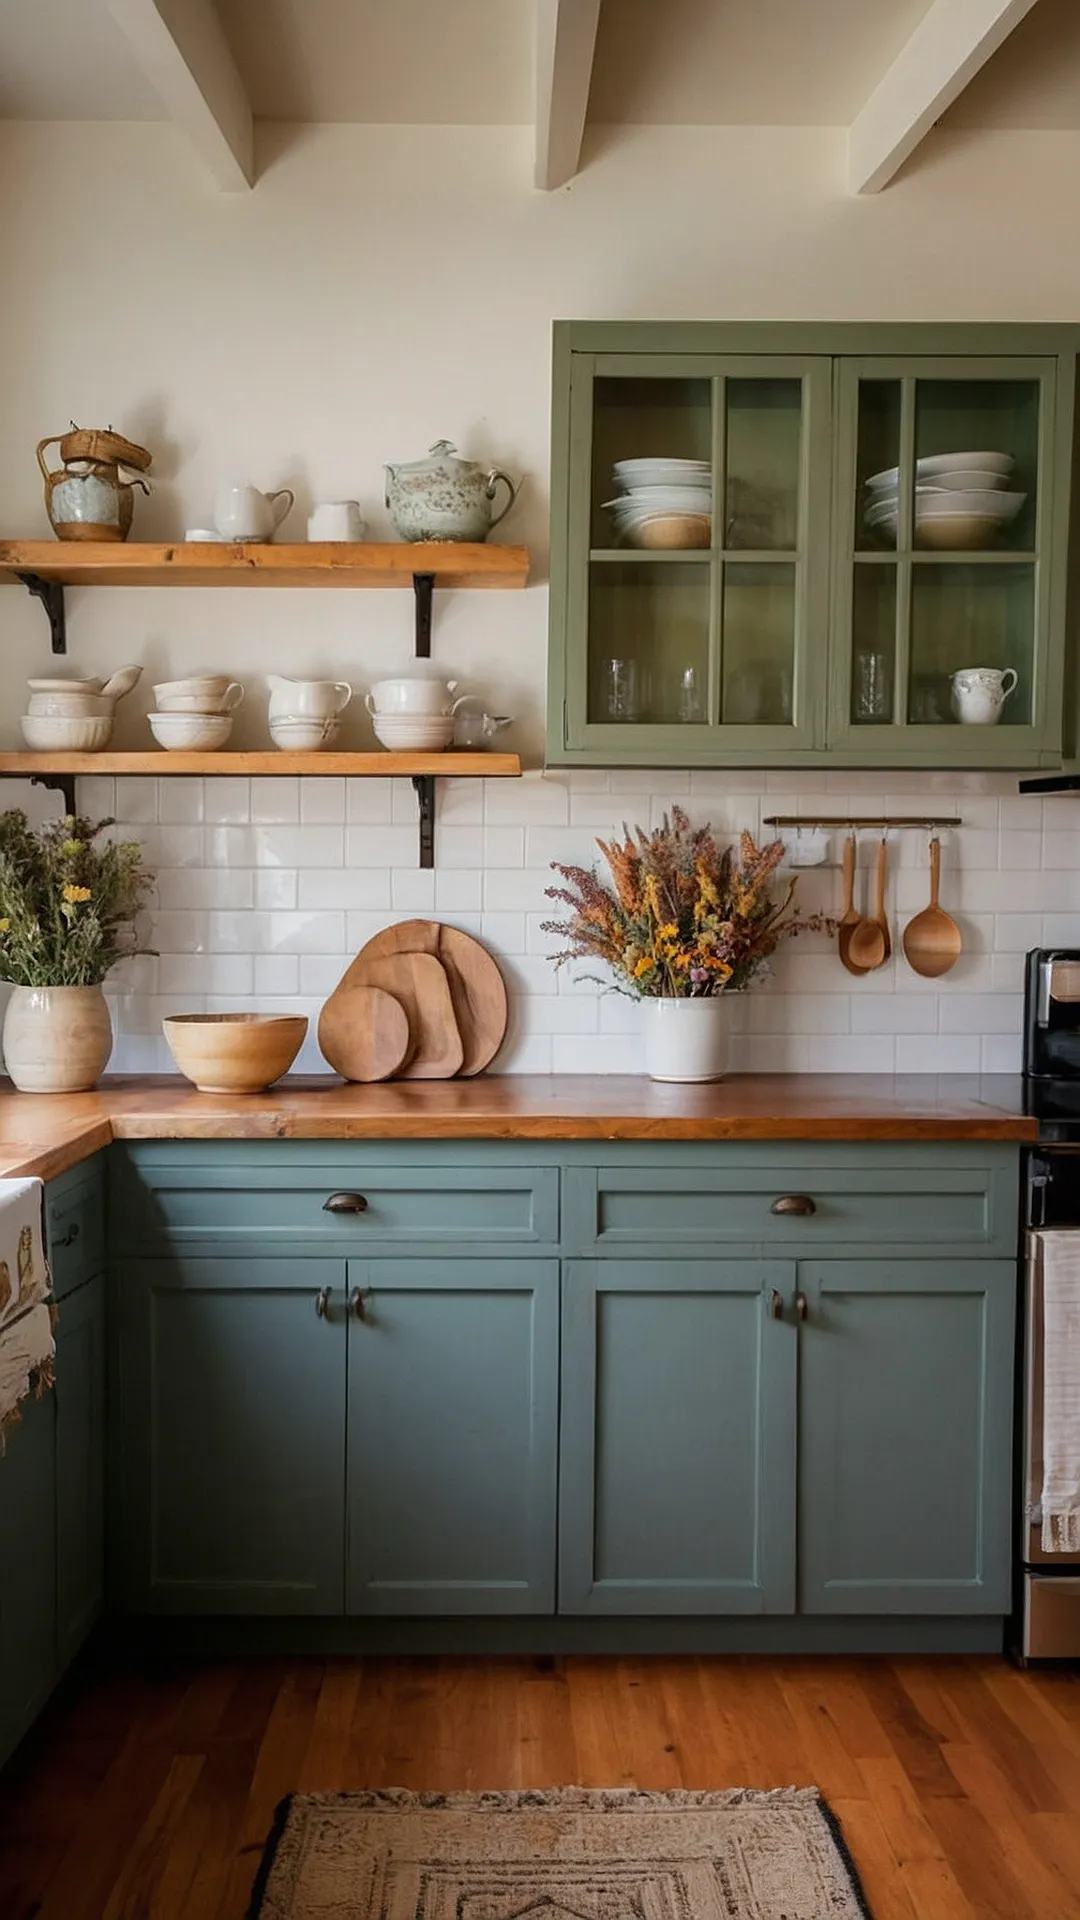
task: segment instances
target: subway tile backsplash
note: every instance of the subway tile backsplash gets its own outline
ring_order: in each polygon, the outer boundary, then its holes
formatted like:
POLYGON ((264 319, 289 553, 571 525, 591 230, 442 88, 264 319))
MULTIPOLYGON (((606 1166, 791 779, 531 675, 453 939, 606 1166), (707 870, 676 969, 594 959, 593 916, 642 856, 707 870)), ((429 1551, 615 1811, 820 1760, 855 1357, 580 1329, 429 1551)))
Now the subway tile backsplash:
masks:
MULTIPOLYGON (((594 843, 627 825, 655 823, 675 799, 723 835, 747 827, 760 838, 767 813, 929 813, 960 816, 963 826, 943 833, 942 902, 961 923, 965 952, 951 974, 932 982, 913 975, 899 950, 902 925, 927 900, 926 836, 913 830, 892 839, 889 899, 895 954, 889 966, 860 980, 845 973, 828 938, 811 934, 788 944, 769 979, 736 1002, 734 1066, 755 1072, 1015 1071, 1019 1065, 1023 952, 1046 941, 1080 945, 1080 796, 1019 797, 1016 775, 585 771, 438 783, 435 872, 419 872, 415 798, 409 781, 275 778, 85 778, 79 788, 79 809, 95 818, 115 814, 120 832, 141 840, 158 881, 148 937, 158 953, 125 963, 107 982, 116 1035, 112 1071, 170 1071, 159 1022, 172 1011, 303 1011, 313 1023, 296 1071, 327 1072, 314 1036, 319 1008, 361 943, 393 919, 436 915, 476 935, 496 954, 507 981, 512 1016, 498 1071, 602 1074, 640 1071, 637 1007, 549 963, 554 943, 541 924, 559 909, 543 897, 554 858, 587 865, 599 857, 594 843)), ((802 870, 798 890, 806 908, 837 908, 842 834, 834 833, 828 867, 802 870)), ((6 797, 39 818, 56 804, 54 796, 6 797)), ((875 837, 861 839, 860 884, 865 893, 875 837)))

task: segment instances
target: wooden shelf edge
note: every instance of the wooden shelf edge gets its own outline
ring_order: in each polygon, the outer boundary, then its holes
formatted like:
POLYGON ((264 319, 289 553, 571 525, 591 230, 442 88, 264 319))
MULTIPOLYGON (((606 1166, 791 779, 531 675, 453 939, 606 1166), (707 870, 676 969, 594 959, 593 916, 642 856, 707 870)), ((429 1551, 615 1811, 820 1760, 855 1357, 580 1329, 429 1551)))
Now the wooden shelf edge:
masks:
POLYGON ((363 777, 431 776, 441 778, 494 778, 520 777, 521 761, 517 754, 486 752, 398 753, 384 752, 300 752, 266 751, 191 753, 158 750, 145 752, 49 753, 19 752, 0 753, 0 774, 14 776, 122 774, 168 777, 172 775, 301 775, 363 777))
POLYGON ((386 587, 408 588, 416 575, 431 575, 440 588, 523 588, 528 581, 529 555, 527 547, 493 544, 387 542, 226 544, 204 543, 92 543, 0 540, 0 584, 13 584, 22 573, 63 585, 140 586, 386 587))

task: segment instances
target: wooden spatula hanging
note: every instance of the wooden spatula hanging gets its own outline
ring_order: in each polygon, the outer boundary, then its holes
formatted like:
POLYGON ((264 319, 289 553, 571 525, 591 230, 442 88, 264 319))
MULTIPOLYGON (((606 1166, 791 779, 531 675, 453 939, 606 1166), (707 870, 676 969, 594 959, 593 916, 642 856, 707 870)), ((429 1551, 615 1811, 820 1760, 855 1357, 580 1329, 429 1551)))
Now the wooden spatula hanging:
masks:
POLYGON ((843 889, 842 914, 838 927, 838 954, 842 964, 851 974, 861 975, 868 969, 851 958, 850 946, 853 930, 860 925, 861 917, 854 905, 854 887, 857 852, 856 835, 852 832, 845 843, 842 872, 843 889))
POLYGON ((874 911, 871 916, 861 919, 852 930, 849 943, 849 956, 854 965, 853 970, 866 972, 875 970, 886 963, 891 954, 891 940, 885 904, 887 869, 887 839, 883 836, 878 849, 875 871, 874 911))

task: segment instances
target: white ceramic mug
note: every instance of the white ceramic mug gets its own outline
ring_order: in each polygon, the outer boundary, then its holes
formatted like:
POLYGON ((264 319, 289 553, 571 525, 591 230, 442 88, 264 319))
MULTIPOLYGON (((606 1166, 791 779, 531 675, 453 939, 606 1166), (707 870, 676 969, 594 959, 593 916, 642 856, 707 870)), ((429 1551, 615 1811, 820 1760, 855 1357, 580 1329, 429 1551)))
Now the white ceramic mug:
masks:
POLYGON ((226 540, 239 542, 266 541, 272 536, 294 504, 295 496, 290 488, 282 488, 268 496, 249 484, 226 484, 217 487, 214 505, 214 526, 226 540))
POLYGON ((349 542, 354 543, 362 541, 366 528, 358 502, 354 500, 318 503, 310 514, 307 525, 308 540, 312 542, 349 542))
POLYGON ((352 688, 348 683, 313 680, 289 680, 277 675, 267 675, 267 683, 270 688, 269 718, 326 719, 331 719, 342 711, 352 697, 352 688))
POLYGON ((1018 677, 1013 668, 999 669, 976 667, 958 671, 951 676, 951 703, 955 718, 963 724, 993 725, 999 722, 1006 700, 1017 685, 1018 677))
POLYGON ((424 676, 398 676, 375 683, 364 699, 369 714, 436 715, 453 713, 461 702, 454 702, 452 696, 459 682, 424 676))
POLYGON ((244 688, 240 683, 230 682, 222 677, 206 677, 205 685, 198 681, 186 682, 164 683, 154 688, 156 711, 163 712, 222 715, 234 711, 244 699, 244 688))

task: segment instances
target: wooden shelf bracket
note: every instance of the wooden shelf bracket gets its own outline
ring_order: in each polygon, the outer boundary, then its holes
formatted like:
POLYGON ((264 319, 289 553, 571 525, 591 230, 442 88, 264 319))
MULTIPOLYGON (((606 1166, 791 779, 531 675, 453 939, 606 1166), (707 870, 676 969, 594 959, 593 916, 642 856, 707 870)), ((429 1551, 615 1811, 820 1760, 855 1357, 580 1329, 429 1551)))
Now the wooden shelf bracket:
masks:
POLYGON ((17 579, 31 594, 41 600, 46 610, 50 629, 52 654, 57 655, 66 655, 66 615, 64 587, 61 582, 44 578, 33 572, 18 572, 17 579))

